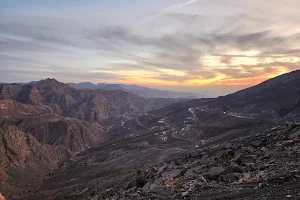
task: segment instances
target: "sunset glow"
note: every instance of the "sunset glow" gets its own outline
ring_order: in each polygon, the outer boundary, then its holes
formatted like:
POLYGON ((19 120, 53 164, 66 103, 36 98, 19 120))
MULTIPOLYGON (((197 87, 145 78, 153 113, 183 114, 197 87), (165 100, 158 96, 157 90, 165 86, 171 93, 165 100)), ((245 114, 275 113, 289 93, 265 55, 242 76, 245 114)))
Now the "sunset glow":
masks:
POLYGON ((122 0, 102 1, 66 1, 60 2, 59 7, 33 0, 22 2, 13 0, 5 2, 0 9, 0 82, 26 82, 51 77, 64 82, 79 82, 136 84, 155 88, 198 93, 209 92, 208 96, 215 96, 225 94, 257 84, 269 78, 300 68, 300 37, 299 20, 300 15, 296 7, 300 4, 298 0, 272 2, 255 0, 247 4, 237 0, 224 1, 177 0, 129 1, 122 0))

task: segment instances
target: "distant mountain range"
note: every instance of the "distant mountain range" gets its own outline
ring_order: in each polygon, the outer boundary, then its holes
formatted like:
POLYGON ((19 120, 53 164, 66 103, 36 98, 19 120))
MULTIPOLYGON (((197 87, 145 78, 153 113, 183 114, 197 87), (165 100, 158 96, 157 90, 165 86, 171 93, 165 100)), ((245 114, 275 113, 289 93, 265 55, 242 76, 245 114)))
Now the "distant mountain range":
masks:
MULTIPOLYGON (((122 85, 81 83, 74 86, 94 89, 77 89, 53 79, 49 79, 23 84, 0 84, 0 186, 2 194, 10 199, 18 200, 47 199, 100 199, 117 194, 124 199, 134 199, 132 192, 144 191, 142 199, 148 194, 155 195, 150 187, 152 184, 166 191, 168 198, 153 196, 148 199, 173 199, 174 193, 167 185, 170 176, 176 177, 185 184, 190 184, 199 174, 206 184, 216 184, 217 189, 238 186, 236 181, 245 178, 244 174, 252 173, 262 181, 266 178, 258 174, 266 173, 269 182, 284 168, 290 178, 291 171, 300 177, 298 169, 300 132, 300 69, 266 81, 258 85, 222 97, 187 100, 182 98, 146 98, 127 92, 122 85), (143 175, 147 187, 138 185, 136 179, 137 175, 143 175), (238 172, 241 175, 236 178, 227 179, 238 172), (202 162, 207 164, 202 168, 202 162), (218 176, 217 183, 214 176, 218 176)), ((182 199, 182 190, 178 189, 176 195, 182 199)), ((191 190, 189 195, 200 195, 196 190, 191 190)), ((131 90, 143 88, 139 86, 128 86, 131 90)), ((292 186, 296 188, 299 184, 294 182, 292 186)), ((199 184, 200 188, 208 186, 199 184)))
POLYGON ((95 84, 88 82, 83 82, 81 83, 66 83, 70 86, 77 89, 92 89, 113 90, 124 90, 122 91, 133 93, 145 98, 179 98, 192 99, 201 98, 205 97, 205 95, 190 93, 174 92, 162 90, 154 89, 137 85, 114 84, 110 84, 104 83, 95 84))

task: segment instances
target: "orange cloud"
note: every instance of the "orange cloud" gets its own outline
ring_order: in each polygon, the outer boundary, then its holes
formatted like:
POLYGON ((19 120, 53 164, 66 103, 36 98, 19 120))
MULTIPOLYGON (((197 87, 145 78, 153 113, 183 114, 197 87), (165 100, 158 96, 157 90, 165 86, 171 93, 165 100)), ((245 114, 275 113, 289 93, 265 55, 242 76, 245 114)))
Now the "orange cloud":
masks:
POLYGON ((217 84, 228 85, 240 85, 249 86, 256 85, 268 79, 273 78, 282 74, 290 72, 291 70, 286 67, 282 66, 280 67, 273 68, 273 69, 271 72, 263 74, 259 74, 259 72, 257 72, 257 76, 248 78, 237 79, 233 78, 224 79, 218 82, 217 84))
POLYGON ((158 79, 150 77, 139 77, 135 76, 128 78, 125 80, 125 84, 135 84, 146 85, 169 86, 197 86, 212 85, 235 86, 233 85, 240 86, 250 86, 258 84, 266 80, 291 71, 291 70, 286 67, 282 66, 280 67, 274 67, 272 71, 267 73, 260 73, 260 70, 265 70, 262 68, 257 68, 256 70, 256 74, 258 74, 254 77, 246 78, 234 78, 220 73, 215 76, 214 78, 206 79, 204 78, 194 79, 183 81, 170 81, 158 79))

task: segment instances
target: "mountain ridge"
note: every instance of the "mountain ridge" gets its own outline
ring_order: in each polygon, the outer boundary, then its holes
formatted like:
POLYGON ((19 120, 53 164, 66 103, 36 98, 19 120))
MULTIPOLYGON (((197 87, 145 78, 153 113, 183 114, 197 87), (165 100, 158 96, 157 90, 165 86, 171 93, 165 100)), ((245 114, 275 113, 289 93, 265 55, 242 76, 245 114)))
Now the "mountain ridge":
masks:
MULTIPOLYGON (((213 185, 219 192, 223 189, 230 194, 235 191, 227 191, 223 186, 234 188, 235 181, 257 184, 253 180, 265 181, 259 176, 266 172, 265 178, 271 181, 275 172, 284 170, 285 178, 293 173, 300 177, 297 172, 287 170, 295 170, 299 148, 300 112, 300 70, 282 75, 247 89, 228 95, 215 98, 194 99, 164 106, 155 110, 144 110, 150 100, 121 90, 75 89, 65 84, 49 79, 27 85, 12 84, 8 85, 0 85, 0 127, 4 130, 10 126, 35 138, 39 143, 55 147, 60 146, 72 150, 75 155, 72 159, 52 168, 53 175, 44 181, 36 192, 27 192, 21 197, 27 199, 70 199, 74 198, 85 199, 91 198, 98 199, 116 196, 128 199, 141 199, 150 198, 163 199, 163 196, 170 198, 174 195, 179 198, 199 197, 198 187, 205 192, 206 186, 213 185), (96 115, 103 106, 106 110, 113 109, 110 118, 98 120, 96 115), (142 176, 146 180, 142 184, 135 182, 135 177, 142 176), (286 159, 290 159, 289 169, 282 167, 286 159), (81 138, 77 144, 72 138, 81 138), (170 190, 170 185, 177 185, 170 190)), ((163 105, 166 99, 159 99, 163 105)), ((157 98, 152 103, 157 104, 157 98)), ((270 187, 265 185, 266 191, 270 187)), ((215 195, 206 191, 208 195, 215 195)))
POLYGON ((136 85, 115 84, 101 83, 95 84, 88 82, 83 82, 79 83, 66 83, 72 87, 79 89, 92 89, 113 90, 121 90, 139 95, 139 96, 147 98, 188 98, 186 99, 200 98, 205 97, 204 95, 191 93, 176 92, 172 92, 165 90, 154 89, 142 86, 136 85))

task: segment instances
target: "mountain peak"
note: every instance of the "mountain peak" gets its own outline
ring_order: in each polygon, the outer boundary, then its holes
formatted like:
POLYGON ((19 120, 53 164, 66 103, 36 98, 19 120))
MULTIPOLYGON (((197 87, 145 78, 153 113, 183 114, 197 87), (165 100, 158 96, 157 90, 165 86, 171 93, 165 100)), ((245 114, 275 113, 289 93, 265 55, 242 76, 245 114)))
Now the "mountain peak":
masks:
POLYGON ((63 83, 56 80, 57 79, 51 78, 46 78, 48 79, 44 79, 34 83, 36 85, 42 86, 40 85, 47 86, 61 87, 65 85, 67 85, 63 83))
POLYGON ((56 79, 52 78, 48 78, 46 79, 40 80, 48 83, 59 83, 56 79))

